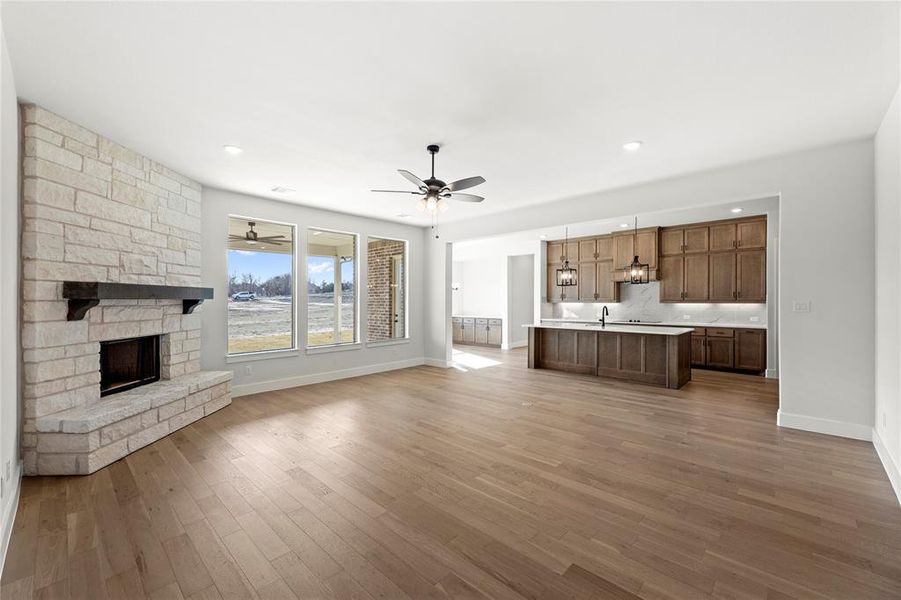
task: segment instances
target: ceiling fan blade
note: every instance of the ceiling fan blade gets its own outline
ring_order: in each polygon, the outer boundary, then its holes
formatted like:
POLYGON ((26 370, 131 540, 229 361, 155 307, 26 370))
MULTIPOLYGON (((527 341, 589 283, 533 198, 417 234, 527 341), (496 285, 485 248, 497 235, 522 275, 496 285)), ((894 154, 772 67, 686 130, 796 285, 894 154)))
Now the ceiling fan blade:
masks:
POLYGON ((400 169, 398 171, 402 176, 415 185, 419 188, 427 188, 428 186, 419 178, 408 171, 400 169))
POLYGON ((443 199, 444 198, 461 201, 478 203, 484 201, 484 198, 479 196, 463 193, 450 193, 452 194, 442 195, 443 199))
POLYGON ((486 182, 484 178, 480 176, 474 176, 449 183, 444 188, 452 192, 470 188, 486 182))
POLYGON ((419 195, 422 193, 418 191, 412 191, 406 190, 402 191, 398 190, 386 190, 374 189, 370 192, 391 193, 395 193, 410 194, 419 195))
POLYGON ((273 236, 261 236, 257 238, 257 241, 268 241, 277 240, 285 238, 285 236, 283 235, 275 235, 273 236))

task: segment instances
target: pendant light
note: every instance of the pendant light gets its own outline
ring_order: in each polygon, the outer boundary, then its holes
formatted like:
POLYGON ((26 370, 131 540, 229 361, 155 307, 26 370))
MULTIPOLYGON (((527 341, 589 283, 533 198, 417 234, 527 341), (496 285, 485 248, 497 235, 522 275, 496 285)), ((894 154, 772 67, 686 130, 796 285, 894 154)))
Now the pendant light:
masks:
POLYGON ((556 284, 560 287, 566 287, 578 285, 576 277, 577 273, 576 269, 571 267, 569 264, 567 253, 568 245, 568 226, 565 230, 565 240, 562 267, 556 270, 556 284))
MULTIPOLYGON (((631 264, 624 267, 623 272, 623 282, 633 284, 645 284, 649 283, 649 264, 639 262, 639 257, 636 253, 631 264)), ((637 217, 635 217, 635 221, 633 239, 633 246, 637 245, 637 217)))

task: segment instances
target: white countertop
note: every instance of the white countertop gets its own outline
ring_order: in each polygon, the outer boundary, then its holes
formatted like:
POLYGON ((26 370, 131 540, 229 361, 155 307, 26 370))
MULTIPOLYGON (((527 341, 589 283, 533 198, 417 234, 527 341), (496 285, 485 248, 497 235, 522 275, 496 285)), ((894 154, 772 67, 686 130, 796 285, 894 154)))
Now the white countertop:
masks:
POLYGON ((619 325, 609 324, 602 328, 597 321, 583 322, 565 321, 567 322, 555 322, 551 323, 543 322, 539 324, 532 324, 522 325, 525 327, 587 331, 594 331, 616 333, 627 333, 657 335, 676 336, 692 332, 694 328, 686 327, 652 326, 630 325, 619 325))
MULTIPOLYGON (((658 327, 662 326, 671 327, 700 327, 704 328, 711 327, 733 328, 746 329, 767 329, 767 325, 760 323, 741 323, 741 324, 722 322, 711 322, 679 321, 651 323, 628 323, 627 321, 609 320, 606 323, 631 327, 639 326, 652 327, 658 327)), ((591 320, 554 318, 542 318, 541 323, 598 323, 598 319, 591 320)))

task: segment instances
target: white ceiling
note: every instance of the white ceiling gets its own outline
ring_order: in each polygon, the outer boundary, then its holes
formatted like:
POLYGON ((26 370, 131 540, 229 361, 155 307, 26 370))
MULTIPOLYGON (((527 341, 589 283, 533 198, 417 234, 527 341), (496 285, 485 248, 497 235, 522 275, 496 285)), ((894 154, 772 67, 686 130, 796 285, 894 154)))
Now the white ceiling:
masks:
POLYGON ((38 103, 211 186, 383 218, 411 212, 415 223, 427 222, 414 209, 414 196, 371 194, 369 188, 408 189, 396 168, 427 175, 427 143, 441 143, 436 175, 448 181, 479 174, 489 181, 473 191, 488 197, 482 205, 457 203, 439 218, 444 221, 481 216, 516 207, 873 134, 896 87, 898 68, 898 8, 891 3, 449 3, 290 4, 286 3, 3 3, 2 16, 20 98, 38 103), (639 154, 624 154, 621 143, 637 138, 646 142, 639 154), (222 144, 238 144, 246 151, 237 157, 223 153, 222 144), (268 191, 276 184, 298 190, 287 198, 268 191))

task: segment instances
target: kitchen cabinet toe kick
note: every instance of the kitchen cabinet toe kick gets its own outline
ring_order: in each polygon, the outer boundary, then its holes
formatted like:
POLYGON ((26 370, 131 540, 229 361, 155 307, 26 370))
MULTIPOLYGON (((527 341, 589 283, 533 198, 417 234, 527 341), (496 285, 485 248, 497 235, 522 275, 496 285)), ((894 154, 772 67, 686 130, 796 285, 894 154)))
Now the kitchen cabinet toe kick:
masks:
POLYGON ((678 390, 691 380, 691 331, 676 335, 662 335, 651 333, 636 333, 595 329, 572 329, 536 327, 529 327, 528 368, 540 368, 636 382, 678 390))

